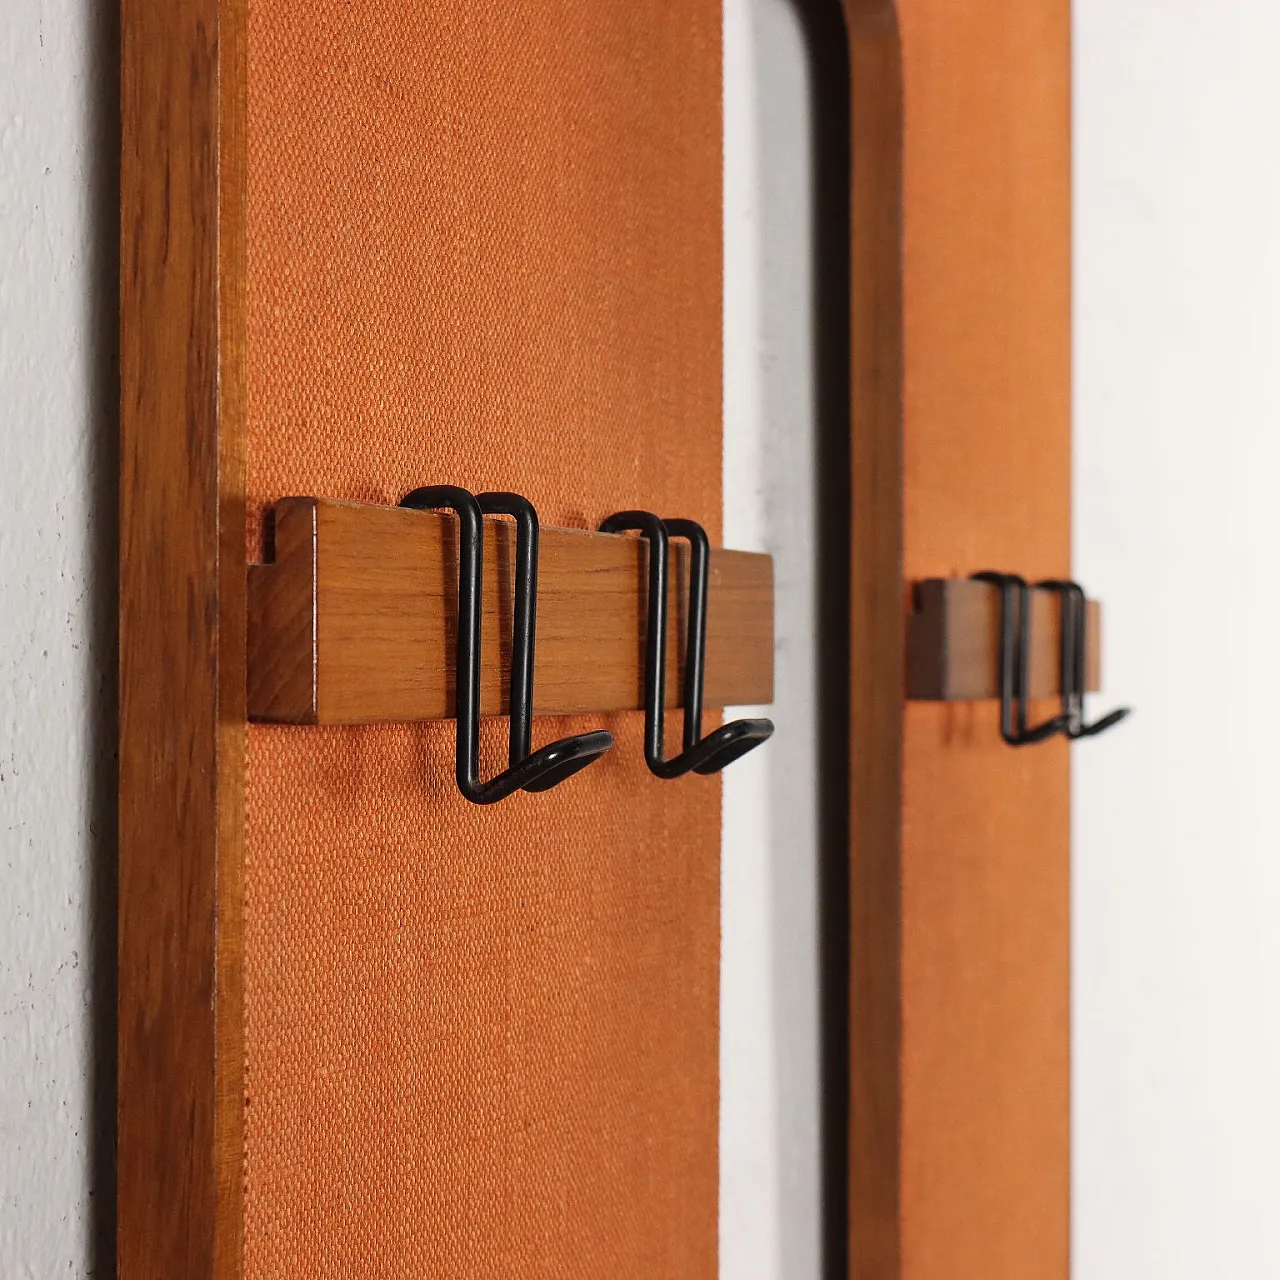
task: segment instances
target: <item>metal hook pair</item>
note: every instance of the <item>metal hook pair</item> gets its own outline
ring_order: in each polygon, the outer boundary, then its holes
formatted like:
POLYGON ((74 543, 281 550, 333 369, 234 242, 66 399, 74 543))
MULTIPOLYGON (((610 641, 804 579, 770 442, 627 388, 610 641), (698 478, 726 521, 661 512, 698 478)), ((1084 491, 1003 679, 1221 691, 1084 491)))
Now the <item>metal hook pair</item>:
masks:
POLYGON ((971 575, 972 579, 989 583, 1001 589, 999 678, 1001 706, 1000 730, 1003 741, 1012 746, 1033 745, 1061 733, 1073 740, 1102 733, 1128 716, 1129 709, 1118 709, 1092 725, 1084 722, 1086 639, 1086 600, 1084 590, 1074 581, 1050 579, 1037 583, 1037 587, 1060 592, 1062 599, 1060 658, 1061 713, 1036 727, 1027 724, 1027 705, 1030 699, 1030 666, 1031 586, 1020 575, 985 570, 971 575))
POLYGON ((706 533, 694 520, 664 519, 645 511, 622 511, 609 516, 599 527, 605 533, 639 532, 649 543, 645 667, 645 758, 650 771, 660 778, 673 779, 691 771, 704 775, 716 773, 769 738, 775 729, 772 721, 762 718, 733 720, 703 737, 701 731, 705 669, 705 645, 710 551, 706 533), (683 750, 671 759, 664 758, 663 733, 668 600, 669 538, 687 539, 690 547, 689 599, 684 678, 683 750))
POLYGON ((1082 586, 1073 580, 1048 579, 1035 584, 1040 588, 1057 592, 1061 598, 1060 682, 1063 717, 1067 723, 1065 733, 1073 740, 1100 735, 1130 716, 1131 708, 1117 708, 1092 724, 1086 723, 1084 717, 1084 701, 1086 689, 1087 629, 1087 599, 1082 586))
POLYGON ((514 493, 496 492, 477 495, 457 486, 440 485, 417 488, 400 501, 401 506, 419 510, 451 509, 459 519, 459 560, 456 662, 456 774, 458 787, 468 800, 481 805, 498 801, 517 791, 538 792, 549 790, 599 758, 614 744, 611 734, 604 729, 561 739, 532 752, 533 686, 539 531, 537 512, 528 500, 514 493), (510 684, 509 768, 485 783, 479 774, 480 669, 483 540, 483 514, 508 515, 516 522, 516 567, 510 684))

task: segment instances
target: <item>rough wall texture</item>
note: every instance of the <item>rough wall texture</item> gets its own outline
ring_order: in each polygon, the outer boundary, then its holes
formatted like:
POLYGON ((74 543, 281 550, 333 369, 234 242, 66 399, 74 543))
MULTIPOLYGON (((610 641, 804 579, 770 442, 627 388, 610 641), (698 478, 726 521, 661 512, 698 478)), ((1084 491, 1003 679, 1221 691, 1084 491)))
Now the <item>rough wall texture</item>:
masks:
POLYGON ((4 595, 0 615, 0 1274, 9 1279, 110 1275, 114 1082, 114 777, 116 186, 116 36, 109 6, 81 0, 6 5, 0 27, 0 581, 4 595))
POLYGON ((775 575, 775 709, 776 732, 766 748, 748 755, 723 774, 720 1106, 720 1275, 726 1280, 817 1280, 822 1273, 821 1148, 838 1126, 824 1129, 820 1089, 820 826, 818 818, 818 517, 814 479, 824 460, 815 351, 820 264, 815 257, 817 83, 814 46, 823 36, 794 0, 724 0, 725 65, 724 544, 773 554, 775 575))

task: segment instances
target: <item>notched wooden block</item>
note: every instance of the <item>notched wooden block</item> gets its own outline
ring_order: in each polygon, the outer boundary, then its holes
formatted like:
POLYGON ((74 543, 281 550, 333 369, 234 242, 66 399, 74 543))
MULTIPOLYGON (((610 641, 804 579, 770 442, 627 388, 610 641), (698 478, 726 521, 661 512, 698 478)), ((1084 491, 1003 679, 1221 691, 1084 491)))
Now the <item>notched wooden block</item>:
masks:
POLYGON ((318 719, 316 598, 318 534, 318 503, 308 499, 285 499, 275 507, 275 562, 248 567, 247 612, 248 646, 247 673, 247 700, 249 717, 315 724, 318 719))
MULTIPOLYGON (((992 584, 964 579, 928 579, 915 584, 908 626, 908 698, 916 700, 962 701, 999 698, 999 591, 992 584)), ((1058 594, 1042 590, 1031 592, 1031 638, 1030 689, 1033 697, 1052 697, 1060 691, 1059 667, 1061 602, 1058 594)), ((1088 600, 1086 616, 1086 690, 1093 693, 1101 688, 1101 604, 1088 600)))
MULTIPOLYGON (((251 719, 293 723, 358 723, 452 718, 454 703, 454 639, 456 624, 456 523, 451 516, 383 506, 291 497, 275 507, 275 561, 248 569, 248 712, 251 719)), ((636 538, 544 527, 541 532, 534 692, 536 714, 608 712, 642 708, 647 545, 636 538)), ((714 548, 710 561, 705 702, 708 707, 770 703, 773 690, 773 578, 771 557, 714 548)), ((490 518, 485 523, 483 586, 481 709, 485 715, 506 714, 515 539, 512 523, 490 518)), ((673 542, 667 704, 679 706, 687 582, 687 547, 673 542)))

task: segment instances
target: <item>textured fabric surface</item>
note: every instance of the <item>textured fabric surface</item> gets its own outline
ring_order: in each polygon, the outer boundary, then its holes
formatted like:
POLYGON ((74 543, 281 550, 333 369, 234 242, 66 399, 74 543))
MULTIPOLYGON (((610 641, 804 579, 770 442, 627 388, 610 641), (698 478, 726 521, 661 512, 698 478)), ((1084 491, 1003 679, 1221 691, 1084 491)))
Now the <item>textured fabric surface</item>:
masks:
MULTIPOLYGON (((905 567, 908 581, 1006 566, 1033 579, 1066 576, 1070 567, 1071 381, 1070 0, 900 0, 904 85, 905 567)), ((1070 748, 1064 738, 1012 752, 998 735, 998 703, 908 703, 905 723, 902 891, 902 1255, 909 1280, 1066 1280, 1070 1271, 1070 748)), ((1057 713, 1056 701, 1033 708, 1033 722, 1057 713)))
MULTIPOLYGON (((453 788, 451 724, 334 729, 250 727, 247 760, 245 1272, 249 1280, 417 1277, 713 1277, 716 1271, 719 786, 713 778, 661 783, 643 769, 639 715, 536 724, 536 740, 603 723, 619 738, 611 756, 554 792, 474 809, 453 788)), ((254 0, 249 9, 248 221, 250 557, 259 557, 262 509, 287 493, 389 501, 422 482, 518 489, 532 498, 545 522, 589 528, 611 510, 639 505, 719 526, 721 375, 720 9, 715 0, 350 2, 254 0)), ((504 742, 504 722, 485 730, 491 769, 504 742)))

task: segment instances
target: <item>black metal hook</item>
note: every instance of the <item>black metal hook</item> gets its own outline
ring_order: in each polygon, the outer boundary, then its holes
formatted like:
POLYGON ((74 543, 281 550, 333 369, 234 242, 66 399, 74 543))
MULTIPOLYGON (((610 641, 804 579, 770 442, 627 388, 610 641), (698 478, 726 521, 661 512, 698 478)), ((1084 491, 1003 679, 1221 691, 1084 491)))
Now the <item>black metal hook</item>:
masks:
POLYGON ((649 542, 649 559, 645 659, 645 758, 650 771, 660 778, 676 778, 690 771, 705 775, 716 773, 769 738, 775 729, 772 721, 762 718, 733 720, 702 738, 701 729, 705 667, 705 643, 709 565, 709 544, 704 529, 694 521, 682 519, 663 520, 650 512, 625 511, 612 514, 599 527, 605 533, 639 532, 649 542), (663 758, 663 713, 665 702, 665 657, 667 632, 669 537, 685 538, 690 544, 690 578, 684 685, 683 751, 671 759, 663 758))
POLYGON ((972 580, 990 583, 1001 590, 999 675, 1001 703, 1000 733, 1004 741, 1011 746, 1032 745, 1069 730, 1070 722, 1065 713, 1037 726, 1029 727, 1027 723, 1027 705, 1030 698, 1030 588, 1026 580, 1018 575, 992 571, 984 571, 971 575, 972 580))
POLYGON ((561 739, 531 753, 539 527, 535 509, 528 500, 516 494, 500 492, 476 494, 457 486, 439 485, 414 489, 399 505, 418 510, 450 509, 459 519, 459 557, 456 672, 456 778, 464 797, 477 804, 491 804, 519 790, 538 792, 549 790, 599 758, 614 744, 610 732, 600 730, 561 739), (480 670, 483 537, 484 513, 510 515, 516 522, 516 572, 510 680, 509 768, 485 783, 479 777, 480 670))
POLYGON ((1087 631, 1087 600, 1083 587, 1073 580, 1048 579, 1037 583, 1037 587, 1058 593, 1061 599, 1060 648, 1060 680, 1063 718, 1067 721, 1066 733, 1072 740, 1099 735, 1118 724, 1131 714, 1131 708, 1117 708, 1092 724, 1084 722, 1084 703, 1086 687, 1087 631))

